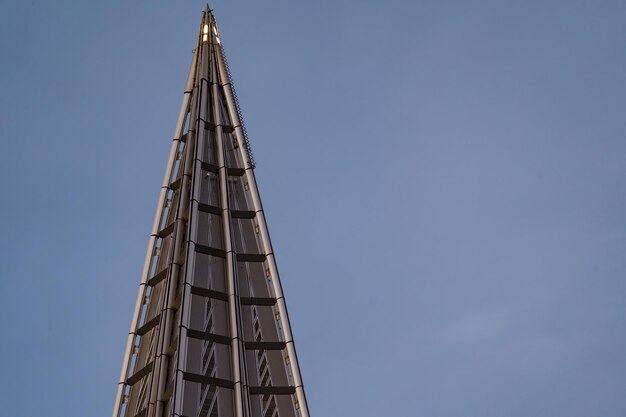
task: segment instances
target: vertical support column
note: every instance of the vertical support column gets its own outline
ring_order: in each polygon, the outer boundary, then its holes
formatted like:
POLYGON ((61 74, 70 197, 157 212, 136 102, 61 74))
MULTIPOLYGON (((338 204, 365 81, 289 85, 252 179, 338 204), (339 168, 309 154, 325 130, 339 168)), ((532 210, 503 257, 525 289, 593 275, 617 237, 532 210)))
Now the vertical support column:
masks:
MULTIPOLYGON (((165 394, 165 390, 167 383, 167 377, 172 358, 176 353, 180 362, 180 349, 169 349, 173 332, 175 315, 180 307, 175 305, 177 296, 182 286, 181 280, 184 276, 185 258, 187 251, 186 233, 188 228, 191 180, 191 171, 194 161, 194 153, 197 133, 195 125, 197 118, 198 103, 200 95, 197 79, 195 76, 190 113, 190 124, 187 134, 187 142, 185 148, 185 154, 180 167, 182 179, 174 226, 174 238, 170 271, 167 282, 167 291, 162 311, 162 319, 163 327, 161 331, 159 343, 157 347, 157 366, 154 371, 157 378, 156 389, 151 393, 156 400, 155 417, 162 417, 168 399, 165 394)), ((197 49, 198 61, 202 60, 202 51, 197 49)), ((194 74, 198 74, 197 68, 194 74)))
MULTIPOLYGON (((193 202, 193 176, 197 155, 196 151, 199 135, 199 122, 201 103, 205 99, 201 79, 206 76, 208 64, 208 53, 205 42, 199 40, 197 49, 198 53, 198 61, 194 89, 193 103, 191 109, 190 128, 188 134, 189 139, 183 171, 183 178, 181 192, 181 207, 183 207, 184 218, 176 232, 180 238, 179 257, 175 262, 180 263, 180 278, 178 290, 181 294, 180 307, 181 311, 178 316, 178 339, 176 363, 174 369, 174 391, 171 398, 173 415, 182 415, 184 402, 184 369, 187 363, 187 341, 186 326, 190 305, 190 286, 187 280, 190 275, 189 260, 192 255, 192 245, 190 231, 193 202)), ((206 12, 200 29, 202 34, 207 17, 206 12)), ((166 383, 165 376, 163 374, 163 390, 166 383)), ((161 414, 157 413, 154 417, 165 417, 161 414)), ((163 400, 164 406, 167 399, 163 400)), ((176 324, 172 323, 172 327, 176 324)))
POLYGON ((118 417, 121 412, 125 394, 126 381, 134 349, 136 334, 139 324, 141 310, 145 296, 151 267, 154 256, 158 231, 164 211, 166 197, 169 189, 178 151, 183 133, 185 121, 189 109, 189 105, 196 65, 197 55, 197 50, 193 57, 177 122, 161 189, 154 218, 140 281, 139 289, 126 346, 113 410, 112 417, 118 417))
POLYGON ((185 269, 183 273, 184 279, 182 283, 181 304, 178 326, 179 330, 178 351, 176 370, 176 392, 174 400, 174 415, 183 415, 187 393, 184 384, 184 374, 189 362, 187 357, 189 344, 187 332, 190 323, 191 303, 191 289, 193 282, 195 245, 197 241, 197 231, 194 226, 197 213, 195 209, 196 205, 194 201, 198 178, 193 177, 197 173, 199 152, 208 114, 208 104, 210 93, 209 77, 210 57, 210 47, 206 40, 206 26, 209 14, 207 8, 201 29, 202 39, 199 47, 201 51, 197 74, 197 97, 194 102, 193 113, 194 142, 193 151, 189 154, 191 158, 185 170, 185 174, 189 180, 190 187, 187 202, 189 206, 188 213, 185 269))
MULTIPOLYGON (((243 405, 244 397, 243 382, 242 384, 241 353, 242 345, 238 315, 239 305, 238 295, 236 291, 235 273, 236 269, 236 256, 233 246, 231 233, 230 216, 228 196, 227 170, 225 162, 225 153, 223 141, 223 132, 221 115, 219 109, 221 105, 219 101, 220 93, 215 70, 212 76, 212 106, 214 114, 218 167, 219 165, 220 198, 222 213, 222 220, 224 235, 224 248, 226 252, 226 285, 228 296, 229 325, 231 333, 231 357, 234 388, 234 405, 235 417, 244 417, 244 409, 243 405)), ((218 54, 214 53, 213 58, 218 54)))

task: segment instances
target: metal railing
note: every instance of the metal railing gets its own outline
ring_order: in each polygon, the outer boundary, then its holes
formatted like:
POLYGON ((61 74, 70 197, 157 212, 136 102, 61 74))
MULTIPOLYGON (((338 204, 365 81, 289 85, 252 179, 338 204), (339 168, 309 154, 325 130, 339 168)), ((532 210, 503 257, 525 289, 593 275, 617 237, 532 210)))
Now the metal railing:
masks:
POLYGON ((252 169, 256 167, 254 156, 252 152, 250 143, 248 137, 237 96, 235 87, 223 45, 219 45, 222 46, 219 48, 224 64, 224 66, 228 76, 230 82, 232 94, 236 110, 243 135, 243 144, 245 148, 248 155, 248 163, 252 169))

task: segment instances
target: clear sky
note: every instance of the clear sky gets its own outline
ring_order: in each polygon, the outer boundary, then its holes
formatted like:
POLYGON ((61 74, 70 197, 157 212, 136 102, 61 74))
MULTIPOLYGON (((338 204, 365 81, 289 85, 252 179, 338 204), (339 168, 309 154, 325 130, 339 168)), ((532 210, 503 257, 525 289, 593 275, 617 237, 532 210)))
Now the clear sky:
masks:
MULTIPOLYGON (((626 1, 355 1, 220 1, 213 3, 257 161, 257 176, 282 277, 312 417, 624 417, 626 408, 626 1)), ((81 417, 110 415, 147 240, 204 3, 197 1, 82 1, 0 0, 0 132, 2 164, 0 263, 0 416, 15 417, 81 417)))

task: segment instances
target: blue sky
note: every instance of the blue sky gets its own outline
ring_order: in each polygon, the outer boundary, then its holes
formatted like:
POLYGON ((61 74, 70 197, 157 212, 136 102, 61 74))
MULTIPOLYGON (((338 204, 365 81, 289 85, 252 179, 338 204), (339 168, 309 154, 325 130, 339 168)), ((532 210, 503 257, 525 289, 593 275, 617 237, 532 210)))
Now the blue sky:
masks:
MULTIPOLYGON (((626 47, 626 4, 622 1, 319 1, 221 1, 213 3, 257 161, 257 175, 288 304, 312 416, 541 417, 614 417, 626 415, 626 47)), ((3 187, 0 217, 5 221, 0 245, 0 328, 0 398, 5 416, 109 416, 156 201, 204 2, 104 2, 4 0, 0 2, 0 129, 3 187)))

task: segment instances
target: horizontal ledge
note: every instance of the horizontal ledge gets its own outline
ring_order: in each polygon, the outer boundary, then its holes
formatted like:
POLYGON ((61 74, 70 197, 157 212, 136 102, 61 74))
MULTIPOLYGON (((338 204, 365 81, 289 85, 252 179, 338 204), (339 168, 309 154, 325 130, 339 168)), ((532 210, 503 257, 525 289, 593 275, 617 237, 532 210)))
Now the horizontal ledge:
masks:
POLYGON ((225 345, 231 345, 231 339, 227 336, 219 335, 203 331, 191 329, 187 329, 187 336, 194 339, 210 341, 220 344, 225 345))
MULTIPOLYGON (((214 248, 196 243, 194 244, 195 252, 218 257, 222 258, 226 258, 227 253, 231 253, 222 249, 214 248)), ((256 254, 236 253, 236 260, 240 262, 264 262, 268 255, 264 254, 256 254)))
MULTIPOLYGON (((229 301, 229 295, 225 292, 209 289, 192 285, 190 285, 191 289, 191 294, 206 297, 223 301, 229 301)), ((240 304, 246 306, 272 306, 276 305, 278 299, 270 297, 240 297, 240 304)))
POLYGON ((208 171, 214 173, 218 173, 220 168, 219 166, 214 164, 201 161, 201 169, 205 171, 208 171))
POLYGON ((244 342, 245 349, 250 350, 282 350, 286 348, 286 342, 244 342))
POLYGON ((226 256, 226 251, 222 250, 223 249, 214 248, 202 245, 196 243, 194 246, 195 246, 195 252, 196 252, 208 255, 216 256, 221 258, 225 258, 226 256))
POLYGON ((229 297, 227 293, 191 285, 191 294, 206 297, 223 301, 228 301, 229 297))
POLYGON ((160 314, 157 315, 147 322, 137 330, 136 334, 140 336, 144 336, 147 333, 159 323, 160 319, 160 314))
POLYGON ((151 287, 155 286, 164 279, 166 278, 169 270, 169 266, 155 275, 147 281, 147 285, 151 287))
MULTIPOLYGON (((212 205, 199 202, 197 202, 198 206, 198 210, 202 212, 209 213, 217 215, 222 215, 223 209, 217 206, 212 205)), ((231 216, 232 218, 245 219, 252 219, 256 216, 256 212, 251 210, 230 210, 231 216)), ((161 238, 160 233, 162 232, 159 232, 159 235, 161 238)))
POLYGON ((256 216, 256 212, 255 211, 247 210, 231 210, 231 216, 232 218, 245 219, 252 219, 256 216))
POLYGON ((157 235, 158 237, 163 238, 167 236, 173 232, 175 226, 175 222, 173 222, 171 223, 163 229, 158 232, 157 235))
POLYGON ((149 373, 152 371, 153 363, 153 362, 148 363, 148 364, 138 371, 132 376, 127 379, 126 383, 131 386, 135 384, 149 373))
POLYGON ((177 190, 180 186, 181 182, 181 178, 179 176, 179 178, 174 181, 175 182, 170 183, 169 188, 173 190, 177 190))
POLYGON ((245 173, 245 168, 241 168, 229 167, 227 169, 227 174, 230 176, 243 176, 245 173))
POLYGON ((219 387, 233 389, 235 384, 232 381, 220 378, 210 377, 203 375, 187 372, 183 372, 183 379, 187 381, 200 383, 204 383, 217 386, 219 387))
POLYGON ((239 126, 235 126, 228 124, 217 124, 209 120, 205 120, 205 119, 199 117, 195 121, 204 123, 204 129, 206 130, 215 131, 216 127, 221 127, 223 133, 231 133, 239 126))
POLYGON ((208 213, 219 215, 221 215, 223 210, 219 207, 203 203, 198 202, 198 210, 203 212, 208 213))
POLYGON ((295 387, 291 386, 250 386, 249 391, 251 395, 263 395, 267 394, 282 395, 291 395, 295 394, 295 387))
POLYGON ((240 300, 240 304, 243 305, 269 306, 273 306, 275 305, 277 301, 275 298, 267 297, 241 297, 240 300))
MULTIPOLYGON (((202 161, 200 161, 202 170, 214 173, 218 173, 221 167, 215 164, 202 161)), ((246 170, 245 168, 231 167, 226 167, 227 175, 232 176, 237 176, 239 177, 244 175, 246 170)))
POLYGON ((267 256, 264 254, 236 254, 237 261, 244 262, 263 262, 266 260, 267 256))

